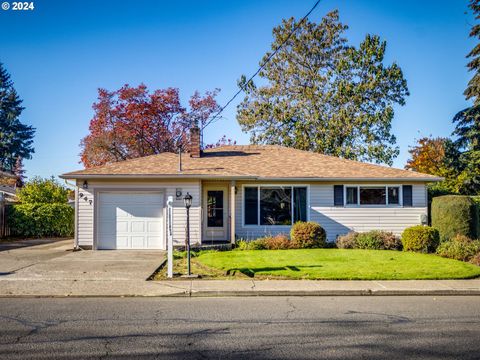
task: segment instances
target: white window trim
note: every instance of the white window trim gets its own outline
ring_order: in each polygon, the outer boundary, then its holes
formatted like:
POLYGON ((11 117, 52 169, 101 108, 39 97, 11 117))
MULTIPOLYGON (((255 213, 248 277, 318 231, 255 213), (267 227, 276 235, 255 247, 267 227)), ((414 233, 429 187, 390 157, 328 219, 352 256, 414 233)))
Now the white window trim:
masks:
POLYGON ((301 187, 307 189, 306 209, 307 213, 307 221, 310 221, 310 184, 268 184, 242 184, 242 192, 241 196, 242 208, 242 227, 251 228, 265 227, 274 229, 277 228, 290 228, 294 224, 293 219, 294 214, 293 209, 293 196, 294 192, 292 190, 291 199, 292 206, 291 217, 292 225, 260 225, 260 188, 265 187, 289 187, 293 189, 295 187, 301 187), (257 188, 257 224, 245 224, 245 187, 250 187, 257 188))
POLYGON ((399 208, 403 207, 403 186, 400 184, 344 184, 343 187, 344 203, 344 207, 349 207, 356 208, 360 207, 365 208, 399 208), (360 187, 365 188, 377 188, 384 187, 386 192, 386 204, 370 205, 360 204, 360 187), (388 187, 399 187, 399 204, 388 204, 388 187), (357 188, 357 204, 347 204, 347 188, 357 188))

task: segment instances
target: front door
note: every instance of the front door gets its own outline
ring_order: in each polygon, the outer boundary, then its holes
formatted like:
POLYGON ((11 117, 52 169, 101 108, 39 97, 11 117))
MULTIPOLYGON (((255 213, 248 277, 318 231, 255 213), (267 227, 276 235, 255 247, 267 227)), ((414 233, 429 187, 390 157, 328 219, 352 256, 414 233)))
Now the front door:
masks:
POLYGON ((203 242, 214 241, 228 241, 228 209, 227 194, 228 188, 225 186, 205 186, 203 195, 204 231, 204 235, 203 242))

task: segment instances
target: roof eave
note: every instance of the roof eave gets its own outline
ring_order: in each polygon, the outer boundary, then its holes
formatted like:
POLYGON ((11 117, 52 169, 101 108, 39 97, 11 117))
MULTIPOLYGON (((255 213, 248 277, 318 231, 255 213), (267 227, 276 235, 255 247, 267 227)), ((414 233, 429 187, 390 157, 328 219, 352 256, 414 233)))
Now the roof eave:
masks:
POLYGON ((258 177, 252 176, 241 176, 233 175, 235 176, 223 175, 210 175, 188 174, 123 174, 63 174, 58 177, 65 179, 108 179, 142 179, 146 178, 151 179, 170 179, 174 178, 191 179, 219 179, 217 178, 226 179, 255 179, 258 177))
POLYGON ((146 178, 151 179, 170 179, 174 178, 191 179, 217 179, 240 180, 282 181, 308 181, 331 182, 352 181, 385 182, 385 181, 392 182, 398 181, 405 182, 437 182, 445 179, 441 177, 395 177, 385 178, 377 177, 373 178, 357 177, 330 177, 326 178, 314 177, 265 177, 249 175, 221 175, 177 174, 99 174, 64 174, 58 177, 64 179, 142 179, 146 178))

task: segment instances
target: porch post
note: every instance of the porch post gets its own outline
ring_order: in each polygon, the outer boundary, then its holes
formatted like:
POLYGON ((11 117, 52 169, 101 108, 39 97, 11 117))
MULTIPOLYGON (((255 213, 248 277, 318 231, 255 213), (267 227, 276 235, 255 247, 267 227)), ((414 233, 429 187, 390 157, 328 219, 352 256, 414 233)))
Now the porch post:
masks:
POLYGON ((233 180, 230 183, 230 207, 229 205, 230 211, 230 241, 233 245, 235 242, 235 232, 236 234, 235 227, 235 221, 236 223, 235 216, 235 194, 236 182, 237 181, 233 180))

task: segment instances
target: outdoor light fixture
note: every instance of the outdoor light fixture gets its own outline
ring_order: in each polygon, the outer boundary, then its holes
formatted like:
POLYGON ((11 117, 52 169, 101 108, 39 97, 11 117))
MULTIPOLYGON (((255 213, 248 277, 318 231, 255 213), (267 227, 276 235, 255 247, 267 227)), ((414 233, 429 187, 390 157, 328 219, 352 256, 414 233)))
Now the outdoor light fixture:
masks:
POLYGON ((186 241, 187 261, 187 277, 191 277, 190 256, 190 227, 189 210, 192 204, 192 197, 187 191, 187 193, 184 197, 184 202, 186 210, 187 219, 186 228, 186 241))
MULTIPOLYGON (((187 210, 191 207, 192 201, 192 197, 187 191, 187 193, 184 197, 184 203, 187 210)), ((187 213, 188 215, 188 212, 187 213)))
POLYGON ((86 190, 87 188, 88 190, 88 183, 86 179, 83 183, 83 184, 82 188, 86 190))

